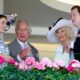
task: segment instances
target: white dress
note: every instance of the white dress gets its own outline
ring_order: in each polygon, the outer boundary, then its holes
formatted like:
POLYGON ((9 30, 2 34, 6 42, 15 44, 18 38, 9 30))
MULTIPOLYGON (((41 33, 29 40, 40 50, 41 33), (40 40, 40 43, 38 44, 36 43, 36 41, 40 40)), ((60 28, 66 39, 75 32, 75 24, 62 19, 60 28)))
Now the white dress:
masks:
POLYGON ((63 61, 65 66, 67 67, 69 64, 70 59, 69 54, 70 53, 64 52, 63 54, 63 47, 61 46, 57 48, 55 58, 54 56, 54 61, 58 60, 62 60, 63 61))
MULTIPOLYGON (((54 62, 56 60, 60 60, 64 61, 66 67, 67 65, 68 67, 70 60, 74 60, 74 53, 71 52, 70 54, 66 52, 63 52, 63 46, 61 44, 56 50, 56 55, 55 53, 54 62)), ((73 48, 74 44, 74 41, 71 41, 70 48, 73 48)))

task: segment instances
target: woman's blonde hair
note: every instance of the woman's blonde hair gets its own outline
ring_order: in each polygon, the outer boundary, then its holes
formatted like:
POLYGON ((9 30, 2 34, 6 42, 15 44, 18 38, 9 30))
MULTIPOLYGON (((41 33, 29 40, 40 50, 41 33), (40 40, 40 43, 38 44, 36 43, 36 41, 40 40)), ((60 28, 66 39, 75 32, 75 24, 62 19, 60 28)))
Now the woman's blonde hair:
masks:
POLYGON ((67 34, 70 40, 74 40, 75 38, 75 34, 72 28, 67 26, 65 27, 64 27, 67 34))

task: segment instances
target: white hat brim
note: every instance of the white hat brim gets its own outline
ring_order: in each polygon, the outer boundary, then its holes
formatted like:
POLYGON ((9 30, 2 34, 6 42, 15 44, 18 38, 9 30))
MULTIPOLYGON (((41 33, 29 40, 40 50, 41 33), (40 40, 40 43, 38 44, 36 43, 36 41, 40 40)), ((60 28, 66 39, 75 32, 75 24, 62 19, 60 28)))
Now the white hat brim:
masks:
POLYGON ((65 27, 71 27, 72 26, 72 22, 70 20, 62 19, 59 21, 58 21, 56 25, 52 27, 52 29, 48 32, 47 37, 48 41, 53 42, 59 42, 59 40, 58 40, 56 35, 55 32, 57 30, 60 28, 65 27))

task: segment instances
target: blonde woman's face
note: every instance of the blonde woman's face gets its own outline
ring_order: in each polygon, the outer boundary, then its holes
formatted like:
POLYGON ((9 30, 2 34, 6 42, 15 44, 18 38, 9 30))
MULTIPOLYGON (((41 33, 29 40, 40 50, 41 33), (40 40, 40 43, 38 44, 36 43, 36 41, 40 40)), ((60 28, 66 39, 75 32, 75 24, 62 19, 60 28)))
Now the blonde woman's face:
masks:
POLYGON ((62 42, 68 39, 68 36, 65 28, 61 28, 56 31, 56 35, 60 42, 62 42))

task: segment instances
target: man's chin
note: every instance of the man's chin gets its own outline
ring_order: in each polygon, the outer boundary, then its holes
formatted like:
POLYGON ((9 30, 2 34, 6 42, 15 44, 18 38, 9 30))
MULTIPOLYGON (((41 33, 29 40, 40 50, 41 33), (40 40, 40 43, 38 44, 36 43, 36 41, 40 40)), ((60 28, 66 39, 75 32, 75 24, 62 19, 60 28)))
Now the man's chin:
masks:
POLYGON ((24 39, 20 40, 22 42, 26 42, 28 40, 22 40, 24 39))

